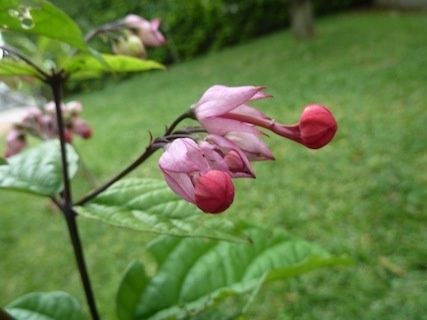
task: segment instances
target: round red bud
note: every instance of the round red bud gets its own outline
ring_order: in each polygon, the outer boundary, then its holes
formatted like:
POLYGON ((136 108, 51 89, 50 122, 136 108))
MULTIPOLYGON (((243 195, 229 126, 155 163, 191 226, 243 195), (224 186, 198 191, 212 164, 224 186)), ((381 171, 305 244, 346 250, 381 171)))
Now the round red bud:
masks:
POLYGON ((309 148, 316 149, 320 148, 328 144, 333 138, 337 130, 337 123, 333 115, 329 109, 320 105, 313 104, 305 107, 301 116, 300 119, 299 125, 301 137, 303 144, 309 148))
POLYGON ((88 123, 82 119, 80 118, 74 118, 72 121, 72 128, 73 132, 80 136, 84 139, 88 139, 92 137, 92 130, 88 123))
POLYGON ((71 144, 73 139, 73 134, 71 130, 66 128, 64 131, 64 136, 65 142, 71 144))
POLYGON ((210 170, 198 178, 195 184, 195 203, 203 212, 215 214, 225 211, 232 203, 234 199, 234 186, 231 178, 229 174, 223 171, 214 170, 210 170))

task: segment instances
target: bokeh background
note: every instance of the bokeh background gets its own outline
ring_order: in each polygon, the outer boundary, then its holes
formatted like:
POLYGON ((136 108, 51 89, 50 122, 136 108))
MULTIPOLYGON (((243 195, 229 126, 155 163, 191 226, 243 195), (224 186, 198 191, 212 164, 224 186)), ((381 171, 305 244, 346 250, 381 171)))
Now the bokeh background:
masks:
MULTIPOLYGON (((150 18, 159 17, 163 19, 162 30, 169 39, 167 46, 149 51, 149 58, 159 60, 169 65, 168 71, 129 76, 124 78, 112 77, 82 85, 72 85, 66 100, 81 100, 85 107, 84 116, 93 125, 94 137, 90 142, 76 141, 76 145, 97 181, 104 181, 143 150, 148 140, 148 129, 157 134, 180 113, 198 100, 203 91, 213 84, 238 85, 264 85, 274 98, 255 104, 264 112, 285 123, 295 123, 303 106, 316 101, 329 106, 337 117, 339 130, 334 142, 320 151, 312 151, 273 135, 267 141, 277 161, 256 163, 257 180, 238 180, 236 199, 227 216, 286 230, 295 236, 315 242, 333 253, 350 255, 355 261, 354 266, 319 271, 284 282, 266 286, 249 310, 248 319, 427 319, 427 112, 427 17, 425 1, 330 1, 314 0, 313 36, 296 38, 290 27, 291 3, 284 1, 262 0, 121 1, 115 0, 73 1, 55 0, 56 4, 76 19, 84 29, 134 13, 150 18)), ((84 301, 64 222, 52 206, 37 197, 2 190, 0 194, 0 303, 4 304, 29 291, 65 290, 84 301)), ((79 220, 88 263, 101 312, 107 319, 114 319, 113 297, 122 273, 131 259, 144 260, 143 246, 152 236, 107 226, 88 220, 79 220)), ((156 157, 134 172, 135 176, 160 178, 156 157)), ((81 172, 73 182, 78 197, 91 187, 81 172)))

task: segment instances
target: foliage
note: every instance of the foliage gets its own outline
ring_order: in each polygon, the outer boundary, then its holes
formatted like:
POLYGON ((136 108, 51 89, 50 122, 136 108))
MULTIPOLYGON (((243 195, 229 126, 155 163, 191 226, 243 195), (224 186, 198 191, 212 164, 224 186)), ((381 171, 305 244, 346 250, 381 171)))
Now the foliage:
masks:
MULTIPOLYGON (((62 173, 60 160, 61 156, 59 148, 59 143, 56 139, 41 144, 29 150, 10 158, 7 165, 0 166, 0 188, 22 191, 47 196, 54 196, 63 190, 62 173)), ((69 176, 73 177, 77 171, 78 167, 78 156, 71 145, 67 145, 68 164, 69 176)))
POLYGON ((155 257, 157 268, 156 274, 152 277, 147 276, 141 263, 135 262, 131 264, 125 274, 120 286, 117 297, 118 316, 121 320, 142 319, 158 320, 165 319, 182 319, 194 316, 230 296, 251 293, 255 295, 264 282, 279 280, 301 274, 320 267, 342 264, 346 263, 346 259, 329 256, 325 251, 314 245, 306 242, 294 239, 277 230, 266 231, 258 228, 245 226, 245 231, 252 237, 253 244, 239 244, 215 241, 202 241, 188 238, 178 239, 164 236, 154 239, 148 246, 148 252, 155 257))
MULTIPOLYGON (((423 136, 426 120, 426 87, 427 49, 424 31, 427 27, 425 15, 416 13, 361 12, 330 17, 318 22, 319 37, 310 43, 295 43, 287 31, 171 68, 170 72, 142 75, 121 83, 111 83, 105 90, 77 96, 88 107, 84 112, 96 130, 94 145, 77 142, 77 146, 99 181, 105 181, 117 167, 139 153, 148 138, 143 127, 154 126, 153 134, 161 133, 163 124, 173 119, 173 115, 198 99, 200 92, 215 82, 232 84, 256 82, 270 87, 274 96, 271 104, 261 103, 259 107, 277 116, 296 120, 298 105, 315 97, 336 107, 341 129, 335 144, 315 155, 290 144, 285 146, 274 137, 269 139, 280 160, 269 165, 258 164, 256 186, 243 180, 239 184, 241 192, 227 216, 243 218, 260 225, 274 225, 302 238, 309 239, 332 252, 348 252, 357 262, 353 267, 331 274, 330 270, 318 271, 300 278, 270 285, 261 291, 247 315, 248 319, 422 319, 427 312, 425 303, 427 296, 425 265, 426 242, 425 219, 427 190, 425 177, 427 141, 423 136), (160 95, 150 94, 167 86, 160 95), (117 116, 117 112, 127 114, 124 118, 117 116)), ((68 240, 60 215, 38 198, 1 191, 0 240, 0 276, 3 280, 0 301, 10 302, 19 294, 34 290, 53 290, 59 286, 84 301, 70 252, 61 245, 68 240)), ((147 273, 152 276, 153 264, 141 253, 150 235, 100 224, 90 219, 78 219, 102 315, 108 317, 114 313, 115 306, 111 301, 120 279, 119 273, 135 258, 143 262, 147 273)), ((154 160, 136 171, 133 176, 161 178, 154 160)), ((77 198, 90 188, 80 171, 74 180, 77 198)), ((222 310, 232 309, 240 300, 223 304, 222 310)))
MULTIPOLYGON (((172 196, 164 183, 153 180, 121 179, 140 166, 159 149, 167 149, 160 160, 167 184, 187 201, 199 207, 206 213, 220 213, 228 208, 234 200, 234 186, 231 177, 254 177, 250 170, 249 154, 262 159, 261 155, 272 154, 259 138, 252 124, 262 126, 309 147, 319 148, 320 144, 313 144, 313 137, 324 145, 331 140, 336 131, 336 120, 326 107, 318 106, 309 110, 309 119, 303 115, 298 125, 272 124, 257 110, 243 104, 255 99, 269 97, 260 86, 245 86, 237 87, 215 86, 205 93, 208 101, 182 113, 155 139, 152 134, 144 151, 132 162, 103 184, 95 188, 78 201, 74 201, 72 179, 78 170, 79 158, 73 146, 66 144, 72 141, 71 129, 85 138, 92 137, 92 130, 85 121, 76 116, 83 110, 79 102, 62 103, 62 91, 71 78, 99 77, 102 73, 132 72, 163 68, 159 63, 129 57, 106 55, 88 47, 87 43, 97 34, 107 32, 130 32, 136 23, 142 35, 137 40, 156 46, 164 43, 164 38, 158 30, 158 20, 150 22, 138 16, 131 16, 131 22, 119 20, 96 28, 84 38, 80 29, 64 12, 45 0, 6 0, 1 4, 0 27, 5 30, 29 33, 70 46, 53 57, 53 61, 47 61, 43 55, 38 55, 39 60, 32 60, 16 48, 6 45, 0 47, 5 57, 0 60, 0 68, 5 76, 33 76, 49 89, 53 100, 43 112, 34 107, 25 120, 15 125, 7 139, 9 149, 0 163, 0 188, 37 194, 49 198, 60 212, 66 224, 90 315, 93 320, 100 319, 80 237, 77 215, 95 218, 99 221, 143 231, 186 237, 180 240, 163 236, 150 246, 150 251, 157 259, 159 273, 149 280, 144 272, 142 265, 134 265, 126 276, 119 290, 118 309, 121 318, 147 318, 154 314, 155 318, 177 318, 186 313, 188 307, 201 311, 226 296, 255 292, 264 281, 286 278, 320 267, 345 263, 343 259, 333 257, 317 247, 253 226, 241 230, 225 219, 210 221, 172 196), (244 141, 248 128, 255 132, 242 147, 204 125, 211 121, 227 122, 231 133, 238 134, 241 129, 244 141), (215 114, 217 108, 230 107, 244 111, 240 116, 242 121, 202 118, 202 114, 215 114), (44 141, 32 149, 20 153, 26 145, 26 139, 20 131, 28 122, 33 123, 25 129, 33 132, 43 140, 57 136, 59 140, 44 141), (200 281, 215 273, 218 267, 231 272, 233 276, 225 281, 208 281, 201 287, 200 281), (177 289, 185 294, 177 299, 167 299, 159 307, 158 292, 171 297, 177 289), (176 269, 191 283, 176 287, 176 269), (184 119, 198 120, 198 126, 179 128, 184 119), (220 242, 219 240, 248 241, 248 234, 253 245, 220 242), (219 239, 213 244, 192 237, 219 239), (210 267, 206 268, 203 261, 208 256, 210 267), (209 133, 212 141, 200 140, 209 133), (22 68, 16 61, 24 63, 29 69, 22 68), (157 42, 149 37, 160 37, 157 42), (243 269, 245 274, 236 276, 243 269), (67 119, 73 121, 70 128, 67 119), (38 133, 49 133, 44 137, 38 133), (256 112, 257 118, 250 117, 256 112)), ((7 312, 19 319, 83 319, 84 315, 77 301, 65 292, 27 294, 8 305, 7 312)))
POLYGON ((59 320, 84 320, 86 318, 80 305, 75 298, 64 292, 52 292, 46 293, 36 292, 25 295, 19 298, 7 305, 6 310, 11 315, 17 320, 27 320, 25 319, 40 320, 52 319, 59 320))
MULTIPOLYGON (((160 48, 152 53, 151 58, 165 62, 170 62, 177 59, 186 60, 202 53, 243 42, 247 40, 288 26, 289 22, 287 7, 284 1, 268 0, 218 0, 214 1, 194 0, 181 0, 175 1, 161 0, 155 1, 147 0, 139 1, 97 0, 88 2, 80 1, 55 0, 54 2, 64 9, 87 29, 94 25, 101 24, 134 11, 148 18, 161 17, 163 22, 163 28, 171 45, 167 48, 160 48), (88 13, 81 16, 81 12, 88 13)), ((313 2, 317 13, 322 14, 351 7, 357 5, 370 3, 370 0, 349 0, 341 1, 317 0, 313 2)))
POLYGON ((250 242, 249 238, 237 230, 232 222, 219 218, 205 216, 193 206, 172 194, 167 186, 163 181, 154 179, 124 179, 116 183, 103 193, 84 206, 75 208, 82 216, 102 221, 106 223, 135 230, 149 232, 179 236, 212 238, 231 241, 250 242))

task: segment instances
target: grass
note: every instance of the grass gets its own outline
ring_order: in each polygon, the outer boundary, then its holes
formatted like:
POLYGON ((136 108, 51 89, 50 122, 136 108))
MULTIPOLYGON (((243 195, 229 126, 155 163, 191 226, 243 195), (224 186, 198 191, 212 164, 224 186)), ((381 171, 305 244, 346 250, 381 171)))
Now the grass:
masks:
MULTIPOLYGON (((286 31, 173 67, 169 71, 141 75, 120 83, 109 84, 104 90, 76 97, 86 105, 85 115, 95 127, 95 135, 91 143, 77 143, 86 161, 101 182, 139 153, 147 143, 149 128, 156 134, 179 113, 196 101, 205 89, 215 83, 234 85, 254 84, 267 86, 274 99, 256 104, 266 113, 285 122, 295 122, 302 107, 314 100, 330 106, 339 121, 339 133, 331 145, 319 151, 312 151, 274 136, 267 139, 277 159, 274 163, 256 163, 257 180, 239 180, 235 203, 226 215, 286 229, 294 235, 313 241, 334 253, 347 253, 356 260, 355 266, 343 269, 317 271, 303 277, 264 288, 249 312, 249 319, 427 319, 427 206, 427 142, 425 125, 427 121, 427 42, 425 36, 427 16, 419 14, 350 13, 317 21, 318 35, 313 41, 296 43, 286 31)), ((56 212, 43 199, 9 192, 0 192, 0 302, 4 304, 29 291, 66 290, 84 302, 64 223, 56 212)), ((81 219, 80 225, 89 265, 102 314, 111 319, 114 312, 113 298, 121 274, 130 260, 142 257, 142 248, 149 236, 81 219)), ((139 176, 160 177, 154 158, 147 166, 139 169, 134 174, 139 176)), ((88 187, 77 180, 80 195, 88 187)))

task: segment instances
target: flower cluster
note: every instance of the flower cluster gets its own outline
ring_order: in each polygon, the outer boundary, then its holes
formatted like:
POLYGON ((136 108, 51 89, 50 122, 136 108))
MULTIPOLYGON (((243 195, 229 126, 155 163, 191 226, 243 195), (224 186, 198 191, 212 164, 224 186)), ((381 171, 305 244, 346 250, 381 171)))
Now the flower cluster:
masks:
POLYGON ((120 21, 119 25, 124 27, 126 30, 116 41, 113 46, 113 51, 117 54, 127 55, 142 58, 146 58, 146 51, 145 47, 159 47, 165 44, 167 41, 159 29, 160 25, 160 19, 154 19, 149 21, 140 16, 134 14, 130 14, 120 21))
POLYGON ((217 85, 208 89, 201 98, 192 108, 193 114, 207 134, 201 139, 190 137, 176 139, 165 146, 165 151, 159 161, 159 165, 170 188, 184 199, 196 205, 203 211, 209 213, 219 213, 227 209, 233 201, 234 195, 234 187, 232 179, 241 177, 256 178, 251 166, 251 161, 274 160, 274 156, 262 139, 264 135, 260 128, 265 129, 313 149, 321 148, 332 140, 337 130, 337 123, 331 112, 324 106, 313 104, 305 107, 297 124, 289 125, 282 124, 264 114, 258 110, 248 105, 251 101, 269 98, 263 87, 250 86, 236 87, 229 87, 217 85))
MULTIPOLYGON (((10 157, 22 151, 27 145, 27 135, 31 135, 44 140, 58 137, 58 131, 55 106, 54 102, 49 102, 41 109, 34 107, 28 108, 26 114, 19 122, 15 123, 7 135, 6 140, 6 146, 5 157, 10 157)), ((82 106, 80 102, 76 101, 72 101, 61 105, 65 127, 65 142, 72 143, 74 133, 84 139, 90 139, 92 135, 92 129, 86 121, 80 117, 82 110, 82 106)))

